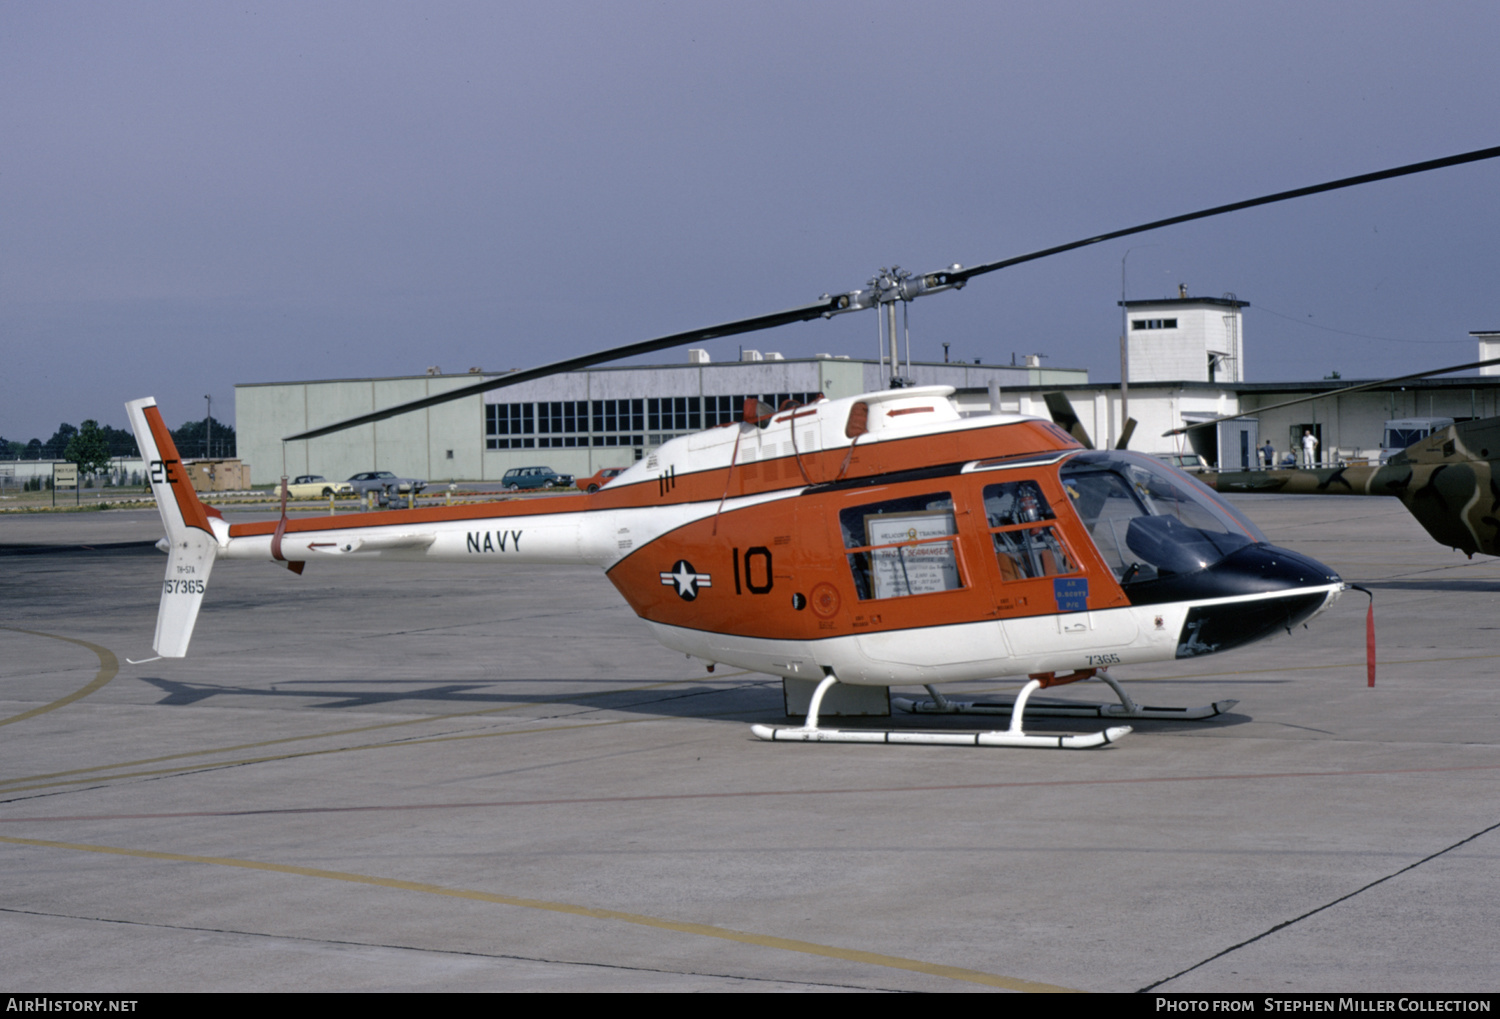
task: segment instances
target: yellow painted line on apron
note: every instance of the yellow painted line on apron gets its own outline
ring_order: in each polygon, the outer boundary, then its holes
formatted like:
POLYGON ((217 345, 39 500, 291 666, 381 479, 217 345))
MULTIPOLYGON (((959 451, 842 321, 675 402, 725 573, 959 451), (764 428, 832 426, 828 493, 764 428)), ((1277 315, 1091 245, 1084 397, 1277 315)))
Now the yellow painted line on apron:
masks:
POLYGON ((104 686, 117 674, 119 666, 118 659, 111 651, 98 645, 82 640, 10 626, 0 626, 1 629, 67 642, 89 649, 98 657, 100 668, 94 679, 84 687, 53 702, 1 720, 0 726, 26 720, 57 709, 91 694, 104 686))
POLYGON ((918 960, 741 931, 709 925, 671 920, 613 910, 591 908, 572 904, 337 871, 224 857, 214 857, 0 836, 0 843, 117 855, 147 859, 231 867, 315 878, 499 904, 603 920, 611 920, 658 929, 822 957, 913 972, 1002 989, 1033 992, 1068 992, 1067 988, 918 960))

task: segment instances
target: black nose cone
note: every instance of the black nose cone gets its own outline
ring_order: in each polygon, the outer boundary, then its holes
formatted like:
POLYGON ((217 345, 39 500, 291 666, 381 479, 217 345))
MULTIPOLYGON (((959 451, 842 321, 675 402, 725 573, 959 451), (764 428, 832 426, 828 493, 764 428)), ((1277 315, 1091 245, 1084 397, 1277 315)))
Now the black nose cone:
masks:
POLYGON ((1226 650, 1285 632, 1302 623, 1323 607, 1331 596, 1329 586, 1342 584, 1336 572, 1305 555, 1265 544, 1253 544, 1242 547, 1207 568, 1188 573, 1161 573, 1155 578, 1126 585, 1125 590, 1133 605, 1236 599, 1227 603, 1194 607, 1189 611, 1180 636, 1177 657, 1184 658, 1226 650))
POLYGON ((1248 544, 1232 552, 1210 566, 1189 572, 1170 572, 1163 569, 1150 578, 1125 582, 1124 589, 1133 605, 1142 605, 1236 597, 1284 592, 1290 593, 1303 589, 1341 583, 1339 576, 1328 567, 1302 554, 1266 544, 1248 544))

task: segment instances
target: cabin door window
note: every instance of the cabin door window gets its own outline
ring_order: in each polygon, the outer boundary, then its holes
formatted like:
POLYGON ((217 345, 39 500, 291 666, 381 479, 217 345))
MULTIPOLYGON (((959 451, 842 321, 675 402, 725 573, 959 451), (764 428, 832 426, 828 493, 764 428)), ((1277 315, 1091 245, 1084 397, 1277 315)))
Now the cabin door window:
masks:
POLYGON ((859 599, 868 600, 936 593, 964 587, 956 545, 957 530, 951 493, 941 492, 850 507, 840 511, 840 523, 847 558, 859 599))
POLYGON ((1078 572, 1078 568, 1052 523, 1055 514, 1036 481, 1023 480, 986 486, 983 491, 986 517, 1002 581, 1036 579, 1078 572))

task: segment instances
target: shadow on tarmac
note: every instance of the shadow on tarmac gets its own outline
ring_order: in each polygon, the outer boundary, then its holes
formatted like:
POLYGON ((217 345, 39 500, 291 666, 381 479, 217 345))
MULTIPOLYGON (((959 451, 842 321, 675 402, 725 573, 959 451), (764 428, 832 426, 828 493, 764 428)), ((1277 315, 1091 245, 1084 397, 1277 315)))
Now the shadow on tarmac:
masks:
MULTIPOLYGON (((320 710, 361 710, 405 704, 411 711, 461 714, 524 705, 564 705, 586 710, 677 718, 718 719, 786 724, 787 717, 779 679, 767 676, 747 677, 719 685, 681 683, 657 690, 576 690, 551 695, 538 687, 588 685, 591 680, 526 678, 477 682, 434 681, 429 687, 420 680, 282 680, 267 688, 185 682, 140 675, 139 679, 163 691, 158 706, 179 707, 201 704, 216 697, 268 698, 320 710), (508 693, 493 688, 507 684, 524 684, 525 692, 508 693)), ((888 716, 838 718, 840 728, 935 730, 991 730, 1008 726, 1008 715, 918 716, 895 710, 888 716)), ((1243 725, 1255 719, 1239 712, 1229 712, 1203 720, 1131 720, 1130 724, 1140 732, 1189 732, 1243 725)), ((1028 731, 1092 732, 1108 719, 1028 717, 1028 731)))

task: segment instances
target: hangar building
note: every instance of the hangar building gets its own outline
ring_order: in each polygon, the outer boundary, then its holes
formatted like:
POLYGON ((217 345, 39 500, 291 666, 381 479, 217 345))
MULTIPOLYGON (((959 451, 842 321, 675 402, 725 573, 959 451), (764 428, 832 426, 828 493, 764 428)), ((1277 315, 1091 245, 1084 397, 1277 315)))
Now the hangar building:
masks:
MULTIPOLYGON (((244 384, 235 389, 238 455, 250 465, 253 484, 274 484, 281 475, 320 474, 335 480, 375 468, 443 483, 452 480, 498 480, 511 467, 541 465, 583 477, 605 467, 629 465, 666 439, 737 419, 748 395, 779 406, 785 398, 805 402, 818 393, 838 397, 887 388, 886 370, 879 361, 821 355, 800 360, 746 350, 741 361, 713 363, 704 352, 694 350, 686 363, 653 366, 597 367, 502 388, 317 439, 283 445, 281 437, 394 405, 501 377, 487 373, 443 374, 434 369, 422 376, 244 384)), ((1022 365, 976 365, 956 363, 912 363, 909 374, 917 385, 941 384, 986 390, 993 379, 1003 390, 1087 382, 1085 370, 1044 368, 1034 354, 1022 365)))

